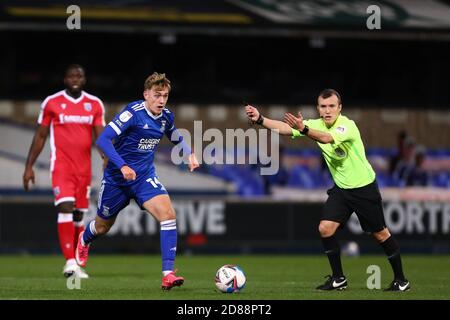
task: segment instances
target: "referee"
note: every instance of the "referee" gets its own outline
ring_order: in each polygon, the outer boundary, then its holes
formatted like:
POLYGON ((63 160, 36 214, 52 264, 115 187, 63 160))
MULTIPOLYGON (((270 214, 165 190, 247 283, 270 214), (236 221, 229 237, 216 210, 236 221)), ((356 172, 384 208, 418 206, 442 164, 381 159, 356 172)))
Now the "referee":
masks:
POLYGON ((342 106, 340 94, 332 89, 325 89, 319 94, 317 108, 321 118, 304 121, 300 111, 297 117, 289 113, 285 115, 283 122, 263 117, 254 106, 246 105, 246 113, 250 120, 269 129, 278 129, 281 135, 288 135, 294 138, 305 136, 317 142, 335 183, 333 187, 327 191, 328 196, 319 226, 319 233, 332 270, 332 275, 328 277, 325 283, 317 287, 318 290, 341 290, 347 288, 347 280, 343 272, 340 255, 340 247, 335 234, 338 228, 343 227, 354 211, 364 231, 372 234, 384 250, 393 269, 394 279, 385 291, 406 291, 410 289, 410 284, 403 274, 399 245, 386 227, 382 205, 382 200, 376 180, 375 173, 366 158, 364 146, 356 123, 341 114, 342 106))

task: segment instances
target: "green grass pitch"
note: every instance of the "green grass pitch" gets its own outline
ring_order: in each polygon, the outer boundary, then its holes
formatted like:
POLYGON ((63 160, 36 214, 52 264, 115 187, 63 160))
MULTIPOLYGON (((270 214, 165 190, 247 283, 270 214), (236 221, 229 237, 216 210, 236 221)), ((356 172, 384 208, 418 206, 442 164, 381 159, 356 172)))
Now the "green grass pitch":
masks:
POLYGON ((0 299, 123 299, 127 300, 148 299, 157 300, 164 299, 187 300, 266 300, 343 299, 450 299, 450 256, 429 256, 407 255, 403 256, 404 268, 412 286, 412 291, 401 293, 388 293, 381 290, 370 290, 365 286, 369 276, 366 272, 367 266, 375 264, 381 268, 381 288, 386 287, 392 279, 391 269, 384 256, 364 256, 356 258, 343 258, 344 271, 348 278, 349 286, 347 290, 340 292, 318 292, 314 288, 324 281, 324 276, 330 273, 326 256, 281 255, 189 256, 179 255, 176 262, 180 275, 185 277, 185 285, 164 293, 161 288, 160 256, 120 255, 98 255, 92 254, 87 269, 92 278, 81 281, 81 289, 67 290, 66 281, 62 274, 63 258, 58 256, 0 256, 0 299), (247 277, 246 287, 239 294, 225 294, 215 291, 214 276, 217 269, 224 264, 237 264, 243 268, 247 277))

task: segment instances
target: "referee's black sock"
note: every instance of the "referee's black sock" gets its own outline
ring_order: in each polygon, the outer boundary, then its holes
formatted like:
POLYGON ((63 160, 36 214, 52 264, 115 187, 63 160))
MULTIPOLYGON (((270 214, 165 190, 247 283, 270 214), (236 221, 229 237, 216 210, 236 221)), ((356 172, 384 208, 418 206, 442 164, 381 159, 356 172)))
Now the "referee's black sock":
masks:
POLYGON ((332 270, 332 277, 344 277, 343 273, 340 254, 340 248, 339 243, 336 237, 333 235, 334 236, 324 238, 324 237, 321 238, 325 251, 329 260, 330 265, 332 270))
POLYGON ((398 244, 396 240, 394 239, 392 235, 388 238, 388 239, 381 243, 380 243, 384 250, 392 267, 394 274, 395 279, 402 280, 400 281, 405 281, 405 278, 403 273, 402 264, 400 253, 400 249, 398 244))

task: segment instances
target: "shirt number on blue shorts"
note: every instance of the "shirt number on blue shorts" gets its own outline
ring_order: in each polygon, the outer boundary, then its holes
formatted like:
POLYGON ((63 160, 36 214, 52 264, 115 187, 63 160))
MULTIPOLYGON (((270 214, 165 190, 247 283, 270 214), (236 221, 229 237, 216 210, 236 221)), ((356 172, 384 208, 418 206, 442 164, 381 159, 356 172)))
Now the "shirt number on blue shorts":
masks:
POLYGON ((166 190, 165 188, 159 181, 156 177, 152 178, 149 178, 145 181, 148 182, 155 188, 158 188, 160 185, 160 189, 162 190, 166 190))

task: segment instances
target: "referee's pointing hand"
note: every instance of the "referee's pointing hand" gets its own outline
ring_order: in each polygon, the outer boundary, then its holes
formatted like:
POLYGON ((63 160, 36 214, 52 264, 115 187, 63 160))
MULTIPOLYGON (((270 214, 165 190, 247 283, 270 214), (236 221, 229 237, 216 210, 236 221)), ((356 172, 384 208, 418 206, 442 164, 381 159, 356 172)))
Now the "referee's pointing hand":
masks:
POLYGON ((250 105, 246 105, 245 108, 246 113, 248 118, 252 121, 254 121, 258 120, 260 114, 258 110, 254 107, 250 105))
POLYGON ((295 129, 304 130, 303 117, 300 111, 298 114, 298 117, 296 117, 290 113, 286 113, 284 117, 284 122, 285 122, 291 127, 295 129))

